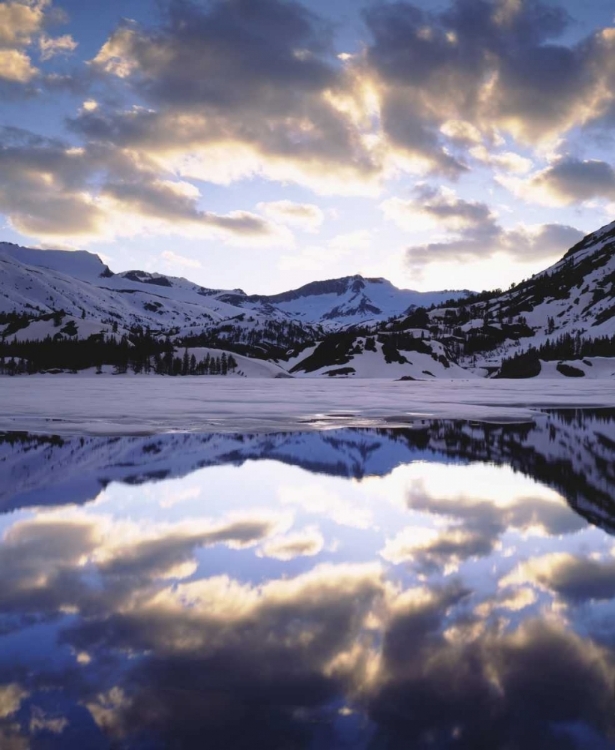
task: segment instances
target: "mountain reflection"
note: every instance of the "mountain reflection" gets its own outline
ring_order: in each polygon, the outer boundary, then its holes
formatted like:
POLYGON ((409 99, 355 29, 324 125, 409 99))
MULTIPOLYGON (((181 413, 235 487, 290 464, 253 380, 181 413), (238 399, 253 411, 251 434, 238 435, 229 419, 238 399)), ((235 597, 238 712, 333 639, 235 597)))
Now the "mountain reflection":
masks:
POLYGON ((485 425, 448 421, 416 424, 405 430, 357 430, 259 435, 168 435, 144 438, 51 438, 11 435, 0 442, 0 748, 110 748, 153 750, 165 748, 598 748, 615 747, 615 545, 611 534, 615 517, 615 417, 610 412, 548 412, 529 425, 485 425))

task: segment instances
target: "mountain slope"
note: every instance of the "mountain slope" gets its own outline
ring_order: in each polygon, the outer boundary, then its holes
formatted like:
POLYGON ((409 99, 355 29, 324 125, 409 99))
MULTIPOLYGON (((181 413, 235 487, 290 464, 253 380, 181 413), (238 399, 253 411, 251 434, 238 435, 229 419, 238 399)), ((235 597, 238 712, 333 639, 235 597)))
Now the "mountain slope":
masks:
POLYGON ((102 320, 114 318, 127 327, 138 325, 160 328, 178 327, 184 332, 248 315, 258 320, 297 321, 304 325, 323 324, 331 328, 399 315, 417 306, 428 306, 463 296, 466 292, 446 292, 424 293, 398 289, 385 279, 368 279, 358 276, 309 284, 300 289, 273 296, 248 295, 241 290, 228 291, 208 289, 184 279, 138 271, 114 274, 97 256, 86 252, 40 251, 0 242, 0 312, 46 313, 62 309, 74 316, 84 315, 102 320))
POLYGON ((273 310, 280 311, 291 317, 309 322, 352 324, 381 319, 401 314, 417 307, 430 307, 461 296, 465 293, 447 291, 422 293, 410 290, 400 290, 384 278, 365 278, 358 275, 331 280, 313 282, 295 290, 271 296, 254 295, 248 296, 237 294, 226 295, 222 298, 231 304, 263 312, 273 310))
MULTIPOLYGON (((404 378, 409 379, 452 378, 482 376, 517 377, 571 377, 614 378, 615 369, 615 222, 587 236, 554 265, 504 292, 437 292, 424 294, 398 289, 386 280, 354 276, 316 282, 274 296, 248 295, 242 290, 218 290, 202 287, 186 279, 139 271, 114 274, 97 256, 85 252, 41 251, 0 243, 0 342, 3 356, 21 358, 22 364, 35 356, 24 350, 27 341, 40 341, 48 336, 55 341, 108 340, 111 335, 128 347, 135 345, 141 331, 151 332, 157 345, 224 350, 270 362, 297 377, 404 378)), ((49 364, 34 366, 35 373, 69 365, 49 364)), ((77 369, 92 367, 91 356, 88 364, 82 363, 77 369)))
MULTIPOLYGON (((471 295, 430 311, 417 310, 376 327, 374 333, 401 332, 420 329, 444 345, 453 359, 466 368, 472 368, 484 375, 496 372, 504 359, 533 351, 534 375, 541 373, 539 361, 582 360, 593 357, 615 357, 615 222, 589 235, 552 266, 503 292, 499 290, 471 295)), ((604 371, 612 372, 614 368, 605 365, 604 371)))

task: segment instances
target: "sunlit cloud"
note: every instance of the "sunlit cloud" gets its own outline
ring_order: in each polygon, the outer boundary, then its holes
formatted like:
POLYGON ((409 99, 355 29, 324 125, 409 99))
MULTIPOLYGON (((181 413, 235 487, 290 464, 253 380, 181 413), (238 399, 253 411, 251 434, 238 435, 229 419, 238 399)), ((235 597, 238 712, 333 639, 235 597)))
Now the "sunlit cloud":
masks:
POLYGON ((289 224, 309 232, 318 232, 324 221, 324 213, 319 207, 313 204, 301 204, 286 200, 266 203, 258 203, 257 209, 275 221, 285 224, 289 224))
POLYGON ((39 44, 41 55, 41 59, 45 61, 50 59, 57 55, 68 55, 76 50, 78 44, 69 33, 55 38, 44 35, 39 39, 39 44))
POLYGON ((299 557, 312 557, 318 555, 322 550, 324 546, 324 538, 321 532, 317 528, 313 527, 281 537, 272 539, 263 545, 261 550, 258 552, 259 556, 273 558, 278 560, 287 561, 299 557))
POLYGON ((508 583, 531 582, 560 596, 564 599, 576 603, 593 600, 615 600, 615 560, 612 556, 601 560, 577 556, 564 552, 557 552, 523 563, 499 584, 503 586, 508 583))
POLYGON ((615 199, 615 169, 608 163, 598 160, 582 160, 571 158, 564 158, 543 170, 532 175, 529 180, 520 180, 513 178, 501 178, 502 184, 520 197, 530 202, 551 206, 564 206, 576 205, 599 198, 611 202, 615 199))

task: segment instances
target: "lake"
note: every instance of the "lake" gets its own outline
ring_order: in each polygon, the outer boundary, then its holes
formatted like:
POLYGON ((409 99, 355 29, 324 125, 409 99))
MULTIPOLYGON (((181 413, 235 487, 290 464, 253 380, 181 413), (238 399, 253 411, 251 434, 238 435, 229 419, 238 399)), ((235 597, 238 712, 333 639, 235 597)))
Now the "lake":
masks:
POLYGON ((254 749, 541 748, 615 748, 615 413, 613 409, 544 409, 530 421, 501 424, 453 419, 414 419, 405 427, 109 436, 6 434, 0 436, 0 747, 10 750, 78 750, 254 749))

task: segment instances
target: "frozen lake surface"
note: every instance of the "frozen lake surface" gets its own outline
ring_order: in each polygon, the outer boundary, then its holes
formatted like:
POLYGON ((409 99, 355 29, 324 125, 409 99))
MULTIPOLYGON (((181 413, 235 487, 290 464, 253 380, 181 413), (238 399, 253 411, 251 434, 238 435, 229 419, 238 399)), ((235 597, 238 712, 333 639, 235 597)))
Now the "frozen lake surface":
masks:
POLYGON ((301 429, 320 429, 342 426, 402 425, 416 418, 441 417, 502 421, 532 419, 538 407, 615 407, 615 388, 613 380, 470 380, 397 382, 388 380, 338 381, 313 381, 286 379, 268 381, 229 379, 59 375, 0 378, 0 431, 27 431, 62 434, 143 434, 176 431, 213 431, 301 429))

